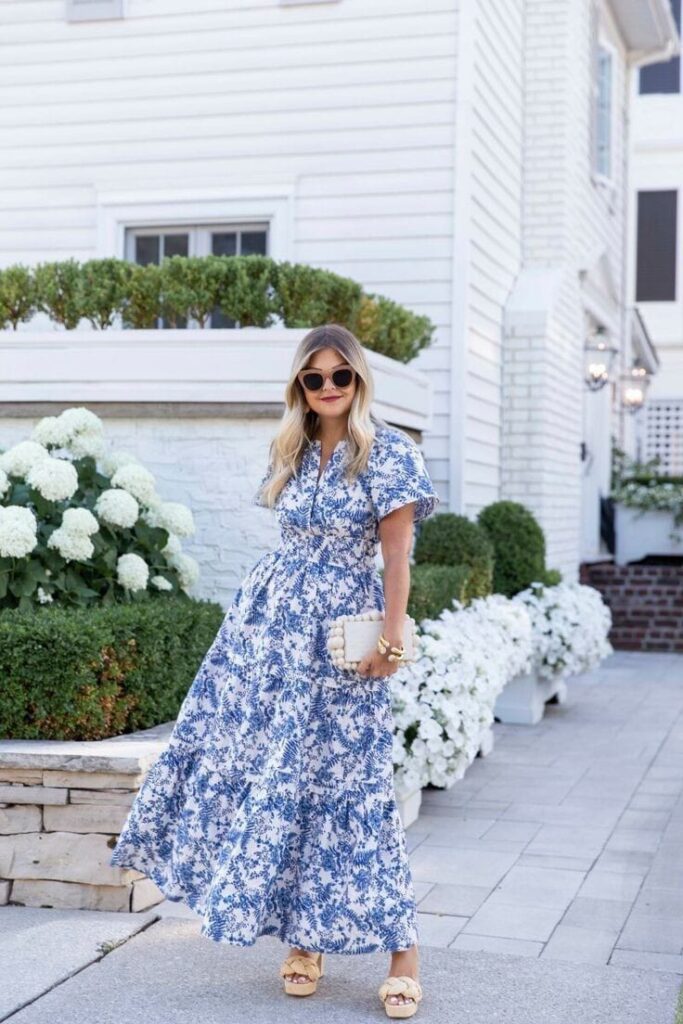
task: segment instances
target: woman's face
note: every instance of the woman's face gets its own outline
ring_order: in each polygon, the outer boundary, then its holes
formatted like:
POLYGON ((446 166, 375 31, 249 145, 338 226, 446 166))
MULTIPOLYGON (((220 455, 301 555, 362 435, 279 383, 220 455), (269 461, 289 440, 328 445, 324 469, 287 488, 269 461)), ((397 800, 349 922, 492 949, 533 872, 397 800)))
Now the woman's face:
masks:
MULTIPOLYGON (((314 391, 303 388, 305 399, 310 409, 319 415, 321 420, 333 420, 339 418, 346 418, 349 412, 357 385, 355 376, 348 386, 337 386, 330 376, 324 377, 324 384, 320 390, 314 391)), ((314 370, 318 371, 325 375, 330 375, 334 370, 349 367, 349 365, 338 351, 332 348, 325 348, 313 353, 305 368, 307 372, 314 370)))

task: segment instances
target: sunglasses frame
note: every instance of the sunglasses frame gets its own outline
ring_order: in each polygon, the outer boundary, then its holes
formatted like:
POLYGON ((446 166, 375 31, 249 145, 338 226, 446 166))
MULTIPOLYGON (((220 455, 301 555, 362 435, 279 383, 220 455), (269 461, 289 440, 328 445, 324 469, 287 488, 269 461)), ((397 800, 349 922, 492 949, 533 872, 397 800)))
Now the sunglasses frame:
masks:
POLYGON ((315 392, 319 392, 323 390, 326 380, 331 379, 336 389, 343 390, 351 386, 356 378, 356 371, 352 366, 348 365, 337 367, 334 370, 327 372, 315 369, 305 369, 298 372, 297 377, 301 385, 306 391, 315 392), (322 383, 319 388, 309 388, 304 382, 304 377, 311 374, 317 374, 323 378, 322 383), (342 385, 337 384, 334 380, 334 374, 346 370, 351 371, 352 377, 348 384, 342 385))

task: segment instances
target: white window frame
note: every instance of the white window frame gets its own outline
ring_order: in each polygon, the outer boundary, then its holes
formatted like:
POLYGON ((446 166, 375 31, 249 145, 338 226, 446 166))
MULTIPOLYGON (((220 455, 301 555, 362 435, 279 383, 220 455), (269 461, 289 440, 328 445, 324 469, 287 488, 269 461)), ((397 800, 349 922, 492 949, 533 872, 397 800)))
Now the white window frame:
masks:
POLYGON ((98 191, 96 198, 97 238, 96 246, 98 257, 127 258, 125 244, 127 228, 169 228, 195 227, 199 224, 215 227, 267 222, 268 226, 269 256, 276 260, 292 260, 294 188, 290 185, 234 188, 174 188, 143 190, 98 191))
POLYGON ((596 40, 595 65, 593 89, 593 101, 591 115, 593 120, 592 129, 593 133, 592 176, 594 183, 610 189, 614 189, 615 167, 615 140, 617 136, 615 89, 617 51, 613 44, 600 35, 596 40), (606 121, 609 133, 608 159, 609 163, 608 169, 604 170, 600 165, 600 129, 602 122, 600 114, 601 87, 600 60, 602 53, 609 57, 609 109, 606 121))
POLYGON ((66 20, 71 22, 125 18, 125 0, 66 0, 66 9, 65 14, 66 20))
POLYGON ((143 235, 172 234, 188 233, 188 257, 200 257, 211 255, 211 236, 214 231, 224 230, 228 231, 232 228, 240 232, 249 231, 265 231, 269 243, 270 224, 266 221, 254 222, 231 221, 227 223, 223 222, 206 224, 180 224, 172 223, 151 226, 147 224, 143 226, 125 225, 125 247, 124 258, 135 263, 135 239, 143 235))

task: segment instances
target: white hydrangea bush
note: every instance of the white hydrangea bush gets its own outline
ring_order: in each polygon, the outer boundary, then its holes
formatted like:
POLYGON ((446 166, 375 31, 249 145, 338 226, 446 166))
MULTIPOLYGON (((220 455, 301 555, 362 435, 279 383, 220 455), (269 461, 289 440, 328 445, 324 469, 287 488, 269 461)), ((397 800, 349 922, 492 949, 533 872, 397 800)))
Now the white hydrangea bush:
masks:
POLYGON ((30 607, 59 603, 73 606, 102 602, 139 600, 190 591, 200 575, 196 560, 182 550, 181 540, 196 532, 191 510, 180 503, 161 499, 154 476, 131 452, 107 450, 102 420, 88 408, 76 407, 38 421, 29 438, 0 453, 0 607, 30 607))
POLYGON ((532 656, 532 634, 530 618, 524 606, 495 594, 473 600, 466 607, 456 600, 435 619, 424 619, 418 625, 418 648, 416 660, 402 667, 390 677, 394 723, 393 753, 395 789, 400 797, 430 783, 439 787, 449 787, 461 778, 477 754, 483 735, 493 722, 493 709, 497 697, 510 678, 529 668, 532 656))
POLYGON ((530 617, 533 633, 534 654, 533 669, 543 678, 553 678, 579 674, 592 668, 614 652, 608 637, 612 624, 612 616, 599 591, 592 587, 575 582, 564 582, 550 587, 535 581, 530 587, 514 596, 511 601, 527 609, 530 617))

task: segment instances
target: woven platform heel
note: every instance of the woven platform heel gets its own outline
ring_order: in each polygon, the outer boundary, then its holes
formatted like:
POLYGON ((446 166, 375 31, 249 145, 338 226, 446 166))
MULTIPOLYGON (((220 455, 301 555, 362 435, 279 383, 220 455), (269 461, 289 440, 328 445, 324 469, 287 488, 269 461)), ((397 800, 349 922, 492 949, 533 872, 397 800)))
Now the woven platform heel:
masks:
POLYGON ((323 976, 323 953, 317 953, 312 957, 305 957, 299 954, 287 957, 280 967, 280 975, 285 977, 284 988, 287 994, 302 996, 312 994, 316 992, 319 978, 323 976), (287 974, 299 974, 306 975, 310 980, 306 982, 297 982, 286 978, 287 974))
POLYGON ((378 993, 381 1000, 384 1005, 387 1016, 391 1018, 407 1018, 413 1016, 417 1010, 418 1003, 422 998, 423 993, 419 981, 408 976, 388 976, 379 987, 378 993), (402 995, 408 999, 412 998, 415 1002, 393 1003, 387 1002, 390 995, 402 995))

